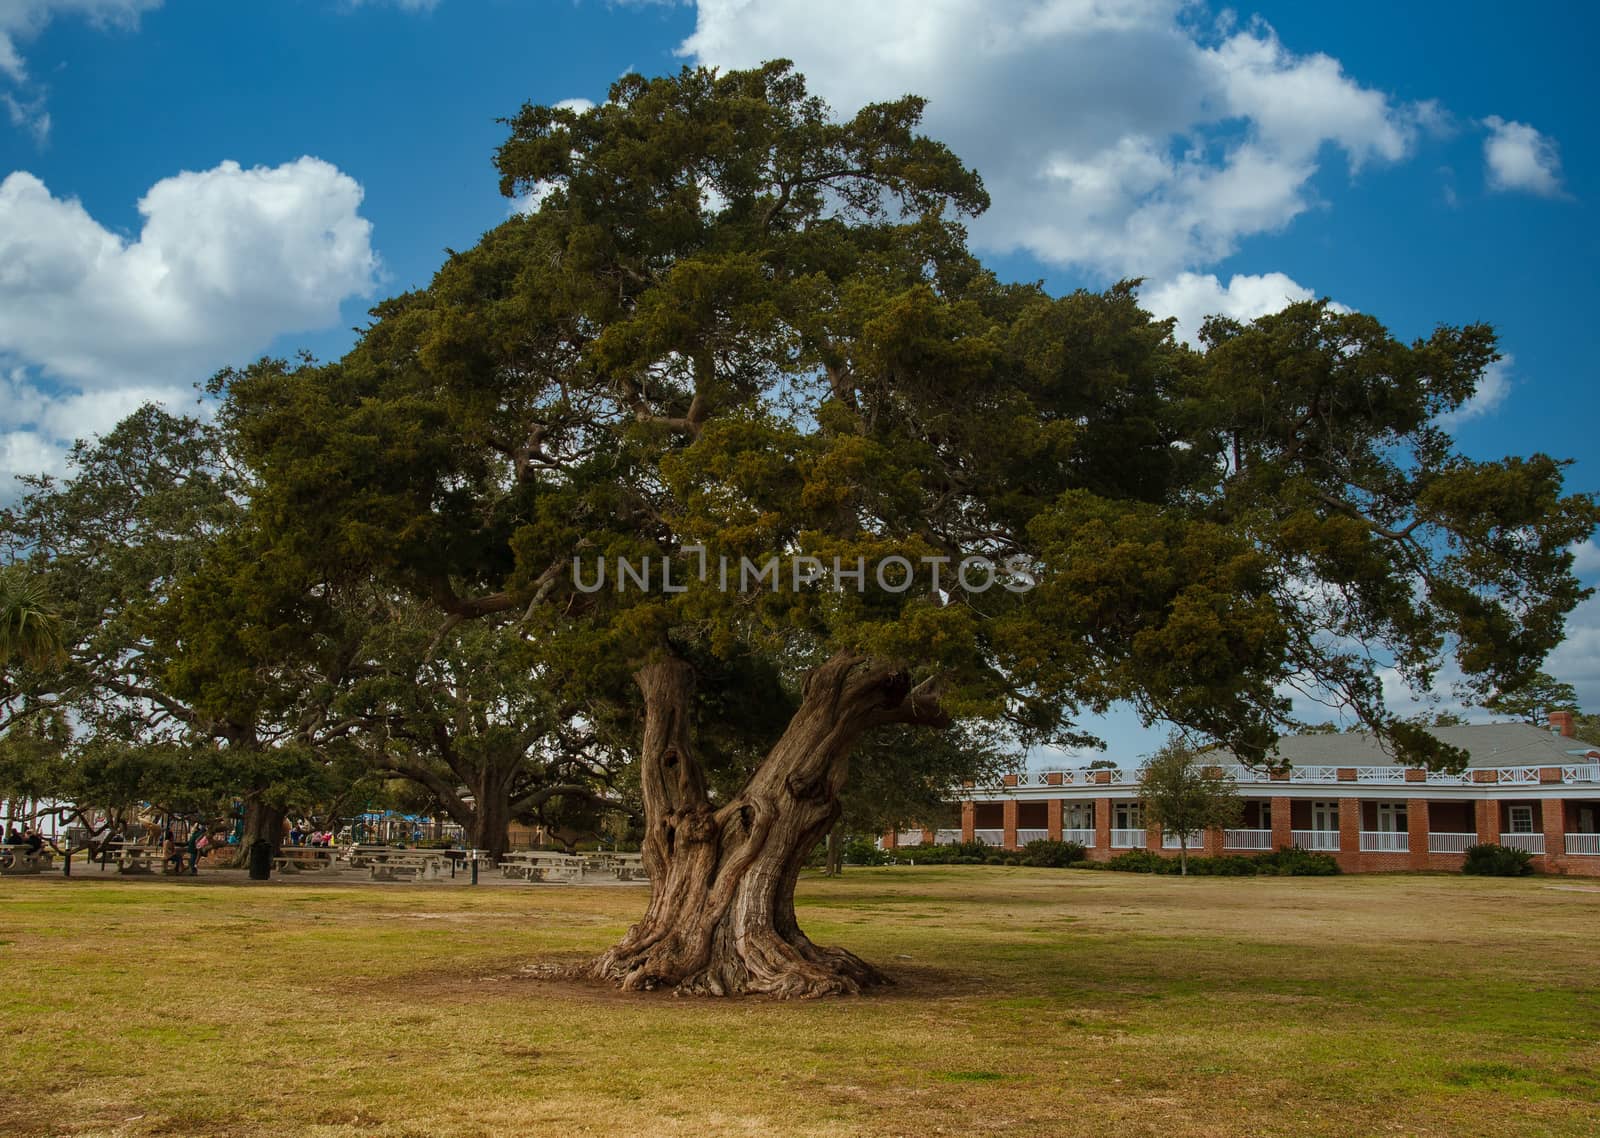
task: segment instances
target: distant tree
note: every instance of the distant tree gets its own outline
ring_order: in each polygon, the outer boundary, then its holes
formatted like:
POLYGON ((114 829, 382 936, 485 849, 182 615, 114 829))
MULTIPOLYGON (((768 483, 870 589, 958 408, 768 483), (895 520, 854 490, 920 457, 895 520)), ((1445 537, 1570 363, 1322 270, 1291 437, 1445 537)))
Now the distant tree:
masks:
POLYGON ((1331 721, 1304 725, 1299 728, 1298 734, 1305 735, 1334 735, 1342 733, 1344 729, 1338 723, 1331 721))
POLYGON ((1509 715, 1536 726, 1545 726, 1550 712, 1561 711, 1577 712, 1578 708, 1575 688, 1570 684, 1559 680, 1539 670, 1519 685, 1498 690, 1484 701, 1483 706, 1497 714, 1509 715))
POLYGON ((1150 758, 1141 777, 1141 795, 1148 818, 1162 827, 1165 832, 1178 834, 1180 846, 1180 873, 1187 875, 1187 839, 1191 833, 1214 827, 1221 828, 1236 825, 1242 813, 1243 805, 1233 781, 1217 768, 1205 765, 1206 757, 1182 739, 1174 737, 1150 758))
POLYGON ((1581 712, 1574 716, 1575 733, 1579 738, 1587 741, 1600 740, 1600 714, 1581 712))
POLYGON ((962 725, 947 732, 931 736, 905 727, 886 728, 860 743, 852 757, 853 775, 840 794, 842 813, 827 838, 826 872, 831 876, 840 873, 843 838, 847 835, 872 835, 907 822, 936 828, 950 819, 950 788, 964 780, 998 780, 1007 771, 1016 768, 1020 755, 996 744, 995 735, 962 725))
POLYGON ((427 792, 438 811, 462 827, 471 845, 497 858, 507 852, 510 821, 534 822, 550 830, 592 831, 605 813, 623 806, 614 789, 626 756, 611 742, 615 730, 591 704, 585 717, 556 700, 532 666, 521 640, 491 622, 469 622, 436 636, 420 606, 395 601, 388 624, 379 630, 371 647, 372 676, 355 685, 342 707, 363 720, 361 753, 374 774, 408 780, 427 792))
POLYGON ((1407 717, 1407 722, 1412 723, 1425 727, 1452 727, 1467 726, 1469 722, 1465 717, 1453 711, 1445 710, 1434 710, 1430 711, 1421 711, 1407 717))

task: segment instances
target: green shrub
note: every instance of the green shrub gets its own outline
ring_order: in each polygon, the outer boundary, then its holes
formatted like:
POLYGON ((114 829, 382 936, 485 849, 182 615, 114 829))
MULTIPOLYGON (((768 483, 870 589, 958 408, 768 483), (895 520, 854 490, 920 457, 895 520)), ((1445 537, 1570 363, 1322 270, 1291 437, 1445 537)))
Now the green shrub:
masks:
POLYGON ((1022 863, 1028 866, 1046 868, 1062 868, 1085 859, 1087 851, 1081 843, 1039 839, 1027 843, 1022 850, 1022 863))
POLYGON ((1502 846, 1494 843, 1481 843, 1466 848, 1463 869, 1464 874, 1495 876, 1521 876, 1532 873, 1531 854, 1526 850, 1502 846))
POLYGON ((990 854, 983 859, 984 863, 988 865, 1004 865, 1004 858, 998 854, 990 854))
MULTIPOLYGON (((1167 859, 1151 851, 1143 849, 1132 849, 1111 858, 1106 864, 1109 869, 1122 872, 1161 873, 1168 872, 1167 859)), ((1177 865, 1175 859, 1172 864, 1172 869, 1176 871, 1177 865)))
MULTIPOLYGON (((1335 859, 1328 855, 1286 847, 1275 853, 1256 855, 1229 855, 1217 857, 1191 857, 1188 862, 1188 874, 1199 876, 1249 876, 1253 875, 1318 876, 1337 874, 1339 869, 1335 859)), ((1106 863, 1106 868, 1119 871, 1164 874, 1177 874, 1181 872, 1180 860, 1175 857, 1166 857, 1149 850, 1134 849, 1117 856, 1106 863)))
POLYGON ((841 850, 843 864, 858 866, 874 866, 890 864, 895 860, 888 852, 880 849, 871 841, 865 838, 857 837, 845 842, 841 850))
POLYGON ((907 864, 928 865, 967 864, 970 857, 980 863, 990 856, 1002 853, 993 847, 977 841, 942 845, 904 846, 884 853, 889 864, 907 864))
POLYGON ((1284 846, 1274 853, 1261 856, 1256 859, 1259 865, 1258 873, 1285 876, 1321 876, 1336 875, 1341 872, 1336 858, 1329 853, 1308 851, 1296 846, 1284 846))

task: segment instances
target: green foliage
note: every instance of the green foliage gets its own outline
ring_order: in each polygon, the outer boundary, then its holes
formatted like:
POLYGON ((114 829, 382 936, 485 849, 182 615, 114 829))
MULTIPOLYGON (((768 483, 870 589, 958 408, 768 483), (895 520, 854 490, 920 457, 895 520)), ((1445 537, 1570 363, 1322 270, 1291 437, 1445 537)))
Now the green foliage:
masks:
POLYGON ((1496 713, 1514 716, 1521 721, 1542 727, 1546 725, 1549 713, 1557 711, 1578 712, 1575 687, 1541 671, 1530 675, 1516 687, 1497 691, 1483 701, 1483 706, 1496 713))
POLYGON ((1336 857, 1328 853, 1305 850, 1297 846, 1291 847, 1286 846, 1273 853, 1259 856, 1253 859, 1259 868, 1257 873, 1284 876, 1329 876, 1341 873, 1336 857))
MULTIPOLYGON (((1147 761, 1140 783, 1140 794, 1148 819, 1170 833, 1187 834, 1236 825, 1242 813, 1243 803, 1232 780, 1224 776, 1219 768, 1206 766, 1204 756, 1175 736, 1147 761)), ((1185 848, 1179 858, 1180 871, 1187 872, 1188 852, 1185 848)))
POLYGON ((0 567, 0 666, 15 657, 37 667, 50 667, 63 655, 61 620, 43 581, 13 566, 0 567))
POLYGON ((1021 864, 1043 867, 1060 867, 1079 861, 1084 855, 1083 847, 1076 843, 1042 840, 1030 843, 1019 853, 1010 853, 978 841, 934 845, 902 846, 890 851, 879 851, 886 864, 916 865, 1021 864))
MULTIPOLYGON (((1209 876, 1328 876, 1340 873, 1337 862, 1331 855, 1287 847, 1269 854, 1190 858, 1188 864, 1187 874, 1209 876)), ((1104 865, 1113 871, 1175 875, 1181 872, 1180 860, 1148 850, 1134 849, 1113 857, 1104 865)))
POLYGON ((1462 872, 1471 875, 1494 876, 1524 876, 1532 873, 1531 853, 1523 849, 1507 847, 1493 843, 1480 843, 1466 848, 1462 872))
POLYGON ((878 848, 871 840, 855 836, 844 843, 841 852, 843 864, 857 866, 872 866, 890 864, 895 860, 888 852, 878 848))
POLYGON ((1088 850, 1079 842, 1039 839, 1026 843, 1022 851, 1021 863, 1028 866, 1042 868, 1062 868, 1084 860, 1088 850))

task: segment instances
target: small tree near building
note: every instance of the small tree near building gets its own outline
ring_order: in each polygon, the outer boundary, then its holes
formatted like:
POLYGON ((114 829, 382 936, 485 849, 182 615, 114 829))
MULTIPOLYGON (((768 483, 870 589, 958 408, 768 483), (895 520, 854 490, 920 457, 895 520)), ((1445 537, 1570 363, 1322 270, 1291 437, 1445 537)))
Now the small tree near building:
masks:
POLYGON ((1189 834, 1213 827, 1224 828, 1237 825, 1244 807, 1232 779, 1224 775, 1218 766, 1205 766, 1198 751, 1180 738, 1173 737, 1147 761, 1140 784, 1146 815, 1166 832, 1177 833, 1179 840, 1181 874, 1186 875, 1189 834))

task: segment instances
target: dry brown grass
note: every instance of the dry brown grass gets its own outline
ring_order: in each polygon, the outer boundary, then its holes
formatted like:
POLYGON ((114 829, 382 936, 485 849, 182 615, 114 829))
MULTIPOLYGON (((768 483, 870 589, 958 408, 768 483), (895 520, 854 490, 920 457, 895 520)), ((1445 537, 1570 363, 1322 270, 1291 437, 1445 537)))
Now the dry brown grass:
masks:
POLYGON ((0 1134, 9 1135, 655 1135, 1441 1135, 1592 1135, 1600 1133, 1600 1000, 1596 991, 1600 883, 1419 877, 1296 879, 1157 878, 1094 872, 965 867, 863 870, 802 883, 802 921, 820 941, 845 944, 892 971, 901 982, 882 996, 796 1005, 629 996, 528 978, 528 962, 574 960, 616 939, 644 902, 642 890, 504 886, 373 886, 35 879, 0 880, 0 1134))

